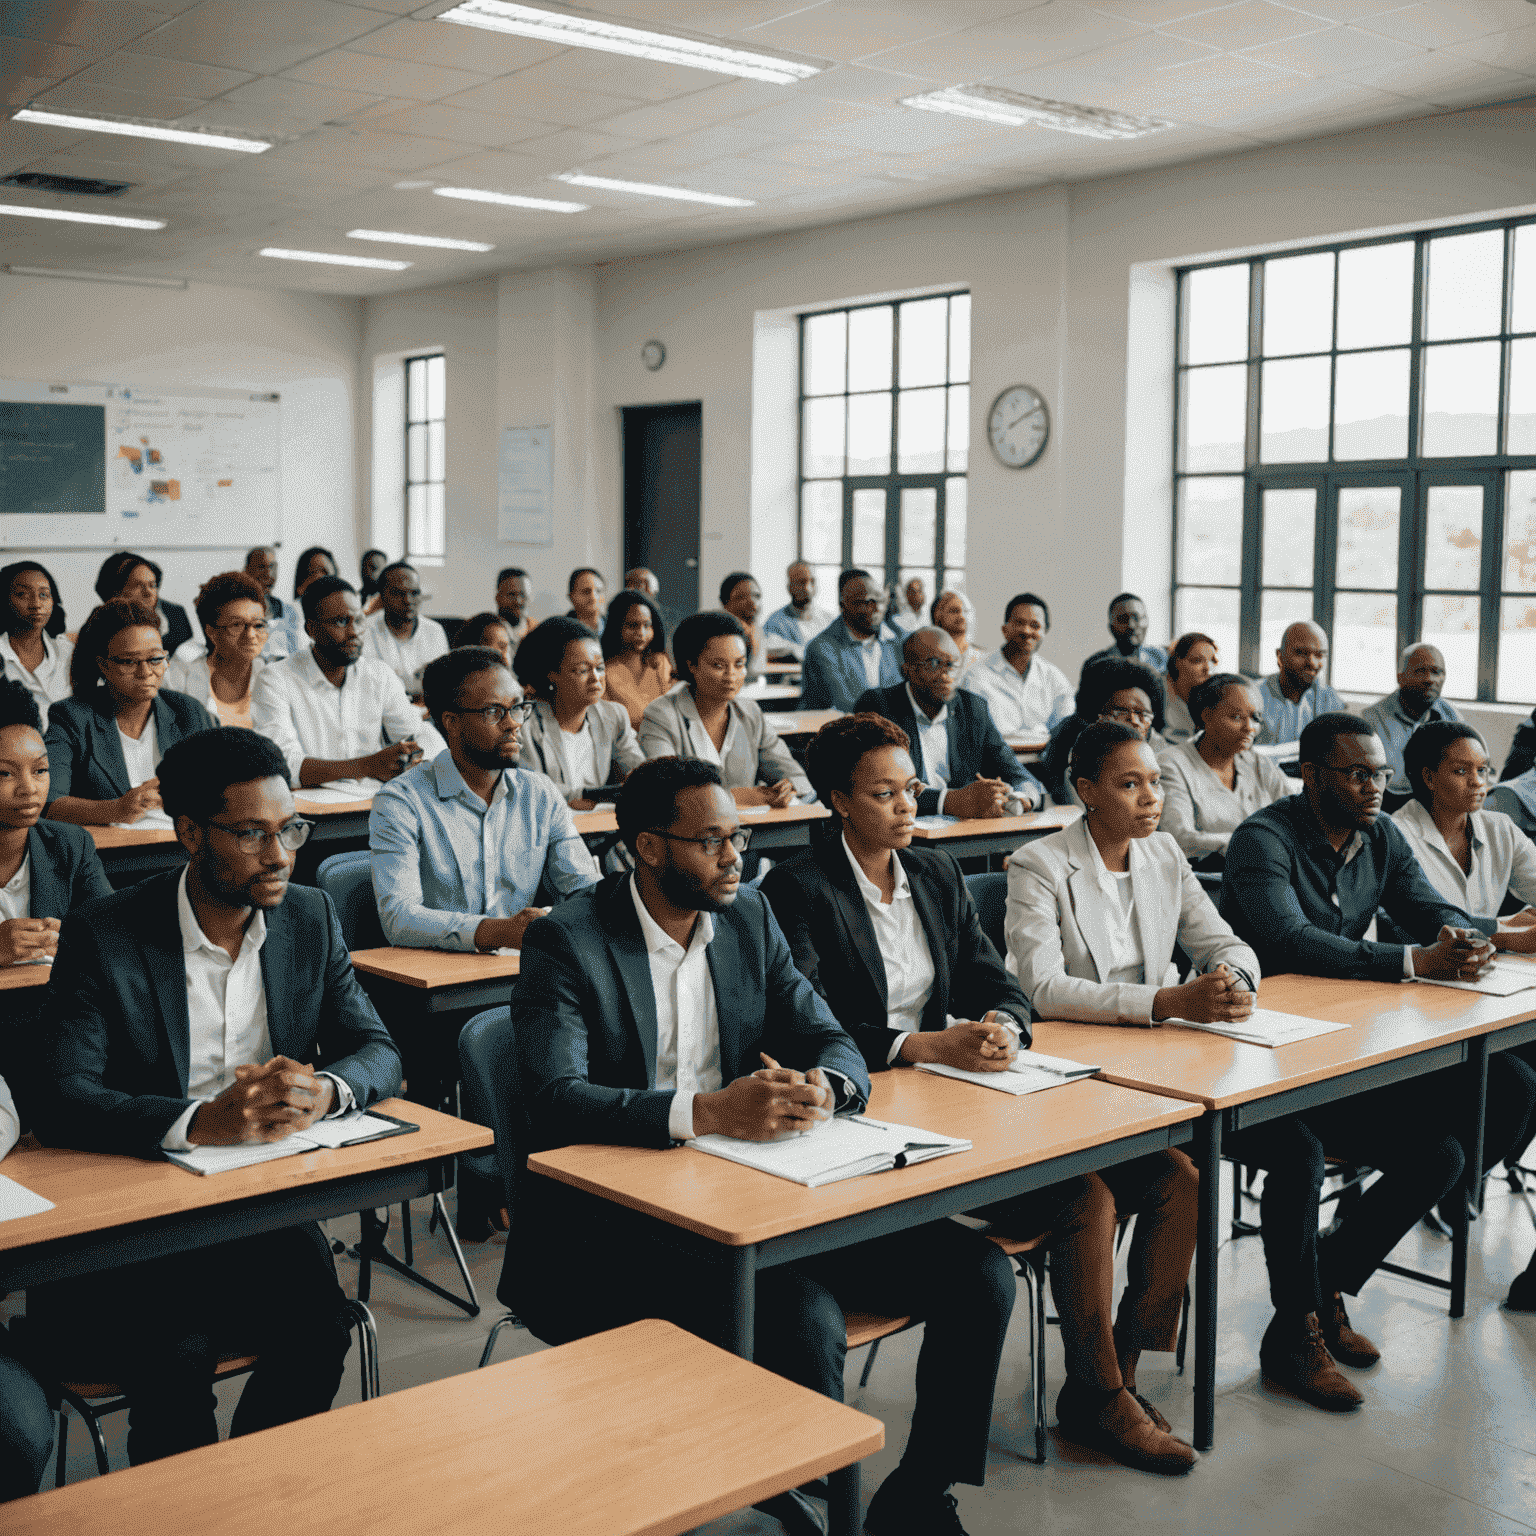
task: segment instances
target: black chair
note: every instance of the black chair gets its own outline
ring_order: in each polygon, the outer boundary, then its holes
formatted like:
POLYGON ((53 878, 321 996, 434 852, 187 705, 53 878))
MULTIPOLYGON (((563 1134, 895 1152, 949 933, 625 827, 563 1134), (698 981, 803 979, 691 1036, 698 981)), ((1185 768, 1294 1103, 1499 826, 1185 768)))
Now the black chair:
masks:
POLYGON ((965 876, 967 888, 976 907, 981 928, 1000 955, 1006 955, 1005 926, 1008 878, 1005 871, 969 874, 965 876))

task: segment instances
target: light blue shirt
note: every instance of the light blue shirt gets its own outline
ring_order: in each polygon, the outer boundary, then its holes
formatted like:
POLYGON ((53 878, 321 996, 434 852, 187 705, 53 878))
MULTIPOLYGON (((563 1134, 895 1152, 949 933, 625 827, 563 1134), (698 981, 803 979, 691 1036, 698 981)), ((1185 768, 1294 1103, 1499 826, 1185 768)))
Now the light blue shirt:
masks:
POLYGON ((1161 678, 1167 670, 1167 651, 1161 646, 1143 643, 1127 656, 1119 650, 1118 645, 1112 645, 1089 656, 1088 663, 1106 659, 1121 659, 1134 661, 1148 667, 1161 678))
POLYGON ((1389 787, 1395 793, 1410 793, 1410 787, 1405 772, 1403 752, 1408 738, 1422 724, 1436 720, 1459 721, 1461 717, 1452 705, 1438 699, 1417 719, 1410 717, 1403 708, 1399 689, 1361 711, 1361 717, 1379 737, 1382 742, 1388 761, 1394 770, 1394 777, 1389 787))
POLYGON ((1290 743, 1298 740, 1303 728, 1321 714, 1344 711, 1345 707, 1336 692, 1319 678, 1308 688, 1299 701, 1293 702, 1281 691, 1278 672, 1263 678, 1259 688, 1264 714, 1264 726, 1259 739, 1264 744, 1290 743))
POLYGON ((542 879, 564 898, 599 882, 599 868, 575 827, 571 813, 556 785, 542 775, 517 769, 504 769, 489 806, 467 786, 447 749, 386 784, 375 795, 368 823, 374 891, 385 936, 392 945, 475 952, 475 932, 483 918, 509 918, 533 904, 542 879))

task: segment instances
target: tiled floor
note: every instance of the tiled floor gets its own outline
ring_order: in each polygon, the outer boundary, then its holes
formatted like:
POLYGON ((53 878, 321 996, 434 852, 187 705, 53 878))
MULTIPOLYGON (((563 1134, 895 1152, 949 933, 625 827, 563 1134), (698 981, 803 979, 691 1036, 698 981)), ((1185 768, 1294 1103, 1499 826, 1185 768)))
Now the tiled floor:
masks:
MULTIPOLYGON (((1028 1375, 1027 1323, 1022 1305, 1015 1313, 999 1385, 987 1486, 959 1489, 961 1517, 972 1536, 1012 1535, 1026 1526, 1062 1536, 1122 1529, 1174 1533, 1326 1532, 1365 1536, 1480 1536, 1536 1530, 1536 1317, 1508 1314, 1499 1307, 1510 1278, 1524 1268, 1536 1237, 1531 1210, 1500 1178, 1489 1182, 1486 1214, 1473 1228, 1468 1315, 1455 1323, 1447 1317, 1444 1293, 1410 1281, 1379 1276, 1352 1309, 1352 1317, 1385 1351, 1381 1366, 1353 1377, 1369 1397, 1364 1410, 1342 1418, 1321 1413, 1260 1385, 1255 1350, 1270 1313, 1258 1239, 1244 1239, 1222 1250, 1218 1445, 1187 1478, 1172 1480, 1137 1474, 1078 1451, 1052 1436, 1043 1468, 1022 1459, 1032 1439, 1024 1396, 1028 1375)), ((486 1334, 501 1310, 493 1298, 504 1250, 491 1243, 469 1251, 484 1310, 473 1320, 389 1273, 376 1274, 371 1304, 379 1326, 384 1387, 388 1392, 475 1368, 486 1334)), ((887 1448, 865 1465, 865 1497, 901 1455, 920 1333, 886 1340, 864 1394, 855 1388, 863 1353, 849 1361, 849 1399, 887 1423, 887 1448)), ((1182 1433, 1190 1433, 1193 1412, 1191 1378, 1175 1376, 1171 1356, 1151 1355, 1142 1363, 1141 1386, 1182 1433)), ((458 1280, 442 1238, 422 1236, 423 1206, 417 1205, 417 1257, 440 1283, 455 1287, 458 1280)), ((1398 1260, 1446 1273, 1449 1245, 1416 1231, 1399 1247, 1398 1260)), ((711 1524, 708 1536, 777 1536, 777 1524, 750 1511, 711 1524)), ((77 1424, 71 1435, 70 1478, 95 1475, 85 1436, 77 1424)), ((498 1360, 541 1348, 526 1332, 506 1330, 497 1349, 498 1360)), ((1049 1403, 1062 1380, 1061 1346, 1053 1327, 1048 1348, 1049 1403)), ((113 1466, 123 1465, 123 1424, 110 1427, 113 1466)), ((348 1294, 355 1294, 356 1263, 344 1257, 339 1266, 348 1294)), ((356 1372, 348 1372, 341 1401, 356 1399, 356 1372)), ((352 1240, 356 1222, 332 1223, 336 1235, 352 1240)), ((238 1388, 221 1389, 226 1422, 238 1388)))

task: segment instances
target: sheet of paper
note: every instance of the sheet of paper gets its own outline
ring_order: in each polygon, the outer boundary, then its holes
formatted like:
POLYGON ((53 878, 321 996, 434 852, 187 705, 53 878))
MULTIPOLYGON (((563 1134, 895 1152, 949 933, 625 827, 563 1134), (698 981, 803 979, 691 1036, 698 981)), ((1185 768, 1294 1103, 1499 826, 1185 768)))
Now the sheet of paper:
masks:
POLYGON ((320 1147, 335 1148, 398 1129, 393 1121, 364 1113, 354 1113, 331 1120, 323 1120, 313 1124, 301 1134, 303 1138, 320 1147))
POLYGON ((208 1175, 230 1171, 316 1150, 316 1145, 296 1135, 271 1143, 243 1143, 231 1146, 198 1146, 184 1152, 166 1152, 169 1160, 192 1172, 208 1175))
POLYGON ((10 1178, 0 1175, 0 1222, 39 1214, 54 1208, 54 1203, 38 1195, 10 1178))
POLYGON ((1230 1023, 1197 1023, 1192 1021, 1172 1019, 1163 1022, 1220 1035, 1246 1043, 1273 1048, 1344 1030, 1348 1025, 1318 1020, 1274 1010, 1255 1008, 1247 1019, 1230 1023))
POLYGON ((1423 983, 1467 990, 1505 998, 1526 989, 1536 988, 1536 968, 1496 962, 1492 968, 1482 976, 1472 981, 1442 980, 1419 976, 1414 979, 1423 983))
POLYGON ((1021 1073, 1037 1070, 1047 1071, 1063 1077, 1085 1077, 1094 1075, 1100 1067, 1071 1059, 1055 1057, 1031 1048, 1026 1052, 1020 1052, 1015 1058, 1010 1070, 1021 1073))
POLYGON ((340 804, 371 798, 382 786, 380 781, 370 778, 332 781, 318 786, 301 788, 294 797, 317 805, 340 804))
POLYGON ((1033 1068, 1012 1066, 1009 1070, 991 1073, 965 1070, 938 1063, 920 1063, 918 1070, 944 1076, 1015 1096, 1020 1096, 1062 1086, 1076 1079, 1055 1072, 1033 1068))
POLYGON ((860 1116, 846 1116, 827 1121, 809 1133, 770 1143, 751 1142, 717 1135, 698 1138, 688 1144, 696 1150, 734 1161, 810 1187, 891 1167, 898 1155, 915 1162, 947 1152, 965 1150, 971 1143, 937 1133, 860 1116))

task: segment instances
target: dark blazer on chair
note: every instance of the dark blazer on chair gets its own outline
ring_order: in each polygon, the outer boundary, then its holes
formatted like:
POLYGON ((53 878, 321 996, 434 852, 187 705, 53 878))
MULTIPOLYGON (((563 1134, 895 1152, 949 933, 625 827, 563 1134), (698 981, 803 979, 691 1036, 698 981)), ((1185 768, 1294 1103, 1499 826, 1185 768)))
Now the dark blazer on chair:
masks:
MULTIPOLYGON (((50 769, 49 801, 68 796, 97 800, 117 799, 131 788, 114 715, 105 688, 89 701, 71 697, 52 704, 45 738, 50 769)), ((162 688, 152 704, 157 744, 161 755, 181 738, 218 725, 205 707, 191 696, 162 688)))
POLYGON ((27 834, 27 852, 30 862, 30 915, 35 918, 62 918, 86 902, 111 895, 113 890, 87 828, 63 822, 40 820, 27 834))
POLYGON ((193 629, 185 608, 181 605, 161 599, 158 606, 165 618, 167 627, 163 639, 166 650, 172 653, 182 644, 193 637, 193 629))
MULTIPOLYGON (((998 732, 983 697, 958 688, 947 704, 946 732, 949 745, 949 785, 957 789, 973 781, 978 774, 1001 779, 1043 803, 1046 795, 1038 780, 1021 765, 1017 755, 998 732)), ((855 702, 854 711, 877 713, 902 728, 910 738, 913 762, 920 779, 926 773, 913 705, 907 694, 905 681, 894 685, 863 692, 855 702)), ((939 790, 928 788, 919 795, 919 814, 933 814, 938 808, 939 790)))
MULTIPOLYGON (((47 1041, 50 1081, 35 1124, 45 1144, 150 1157, 187 1106, 190 1034, 184 959, 177 910, 177 887, 183 872, 170 870, 119 892, 64 920, 47 1002, 47 1041)), ((292 885, 281 905, 265 912, 266 936, 260 955, 272 1051, 320 1067, 347 1082, 361 1108, 397 1092, 401 1081, 401 1056, 355 976, 334 908, 320 890, 292 885)))
MULTIPOLYGON (((796 964, 860 1049, 871 1072, 886 1068, 894 1034, 887 1022, 887 986, 885 969, 869 914, 838 835, 816 837, 810 850, 775 866, 763 879, 761 888, 783 929, 796 964)), ((947 852, 915 846, 898 852, 933 960, 936 977, 920 1023, 923 1030, 944 1030, 947 1015, 978 1020, 993 1008, 1007 1012, 1021 1028, 1023 1045, 1030 1044, 1030 1008, 1024 994, 983 931, 959 866, 947 852)))

